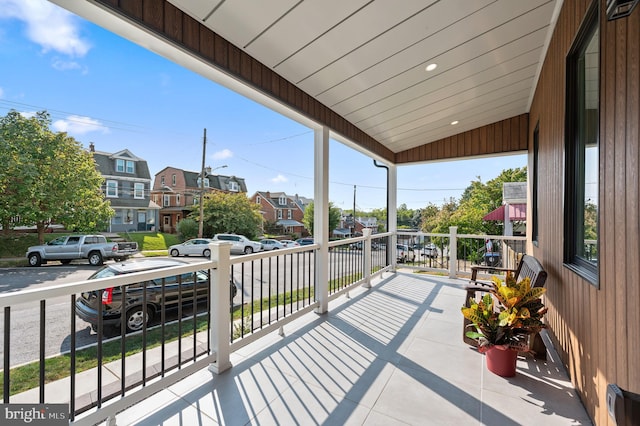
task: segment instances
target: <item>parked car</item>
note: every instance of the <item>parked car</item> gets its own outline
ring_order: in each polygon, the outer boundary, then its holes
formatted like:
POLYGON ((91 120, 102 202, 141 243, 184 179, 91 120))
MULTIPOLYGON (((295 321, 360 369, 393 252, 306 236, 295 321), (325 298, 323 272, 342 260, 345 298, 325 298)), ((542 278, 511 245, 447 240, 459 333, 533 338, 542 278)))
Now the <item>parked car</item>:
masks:
POLYGON ((107 242, 106 236, 100 235, 70 235, 68 236, 61 236, 54 239, 43 245, 32 246, 27 249, 26 256, 30 266, 38 266, 45 264, 49 261, 57 260, 65 264, 67 264, 76 259, 87 259, 91 265, 96 266, 102 265, 104 260, 113 259, 117 261, 124 260, 138 252, 138 247, 136 242, 107 242))
MULTIPOLYGON (((349 245, 349 248, 353 250, 362 250, 364 246, 364 242, 362 241, 358 241, 349 245)), ((378 250, 379 246, 377 242, 373 241, 371 243, 371 249, 374 250, 378 250)))
POLYGON ((413 248, 405 244, 397 244, 396 257, 397 255, 397 262, 402 263, 411 262, 415 262, 415 252, 413 248))
POLYGON ((184 242, 180 244, 173 245, 169 247, 168 252, 172 257, 185 256, 193 255, 198 256, 210 257, 211 253, 208 245, 214 240, 206 238, 196 238, 184 242))
POLYGON ((262 244, 259 242, 253 241, 242 235, 230 234, 216 234, 213 238, 214 241, 230 241, 233 245, 231 248, 231 253, 250 254, 256 252, 262 251, 262 244))
MULTIPOLYGON (((193 304, 194 300, 194 282, 195 280, 196 302, 205 302, 208 293, 209 279, 207 271, 197 271, 129 285, 126 288, 126 304, 122 307, 122 292, 120 287, 113 287, 100 290, 82 293, 76 300, 76 315, 91 325, 92 329, 97 330, 98 324, 98 305, 102 303, 102 320, 103 326, 119 327, 121 323, 121 311, 125 312, 126 331, 131 332, 140 330, 160 313, 164 303, 165 309, 173 309, 178 307, 180 293, 183 306, 193 304), (143 299, 143 285, 146 285, 146 296, 147 318, 144 317, 143 310, 145 303, 143 299), (164 282, 164 298, 161 290, 164 282)), ((151 258, 133 260, 107 265, 95 272, 88 280, 110 277, 137 272, 148 271, 186 265, 185 261, 174 259, 151 258)), ((237 294, 237 286, 231 281, 231 298, 237 294)))
POLYGON ((296 247, 300 246, 301 245, 297 242, 292 240, 280 240, 280 242, 285 248, 296 247))
POLYGON ((264 240, 260 240, 260 242, 262 246, 262 250, 267 251, 275 250, 285 248, 285 247, 280 241, 273 239, 262 239, 264 240))
POLYGON ((439 255, 439 251, 438 247, 434 244, 432 243, 430 243, 426 245, 422 248, 421 255, 422 256, 436 259, 439 255))
POLYGON ((310 245, 314 244, 314 239, 312 238, 300 238, 296 240, 297 243, 302 246, 306 245, 310 245))

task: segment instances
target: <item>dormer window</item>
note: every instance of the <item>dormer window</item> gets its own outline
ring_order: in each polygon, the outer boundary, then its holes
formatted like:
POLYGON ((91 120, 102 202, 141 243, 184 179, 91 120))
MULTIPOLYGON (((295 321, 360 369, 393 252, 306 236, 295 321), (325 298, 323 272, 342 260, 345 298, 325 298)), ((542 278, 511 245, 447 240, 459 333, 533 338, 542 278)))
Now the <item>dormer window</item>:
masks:
POLYGON ((135 164, 133 161, 121 159, 116 159, 116 171, 119 172, 124 173, 128 173, 132 174, 135 173, 135 164))
POLYGON ((229 187, 229 191, 234 192, 238 192, 239 190, 238 183, 235 181, 229 181, 228 183, 229 187))
POLYGON ((279 204, 282 205, 286 205, 287 203, 287 197, 283 196, 280 196, 279 199, 279 204))
MULTIPOLYGON (((210 187, 209 178, 205 178, 204 181, 204 186, 205 188, 209 188, 210 187)), ((197 186, 200 187, 201 185, 202 179, 199 177, 198 176, 197 182, 197 186)))

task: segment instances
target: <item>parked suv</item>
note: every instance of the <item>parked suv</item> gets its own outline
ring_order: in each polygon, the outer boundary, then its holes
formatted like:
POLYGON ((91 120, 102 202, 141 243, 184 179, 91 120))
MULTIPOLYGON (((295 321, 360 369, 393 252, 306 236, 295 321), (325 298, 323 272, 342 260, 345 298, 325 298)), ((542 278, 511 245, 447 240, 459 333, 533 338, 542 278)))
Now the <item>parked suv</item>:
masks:
POLYGON ((415 262, 415 252, 413 248, 405 244, 397 244, 396 257, 397 255, 397 262, 402 263, 411 262, 415 262))
MULTIPOLYGON (((98 305, 102 303, 102 320, 103 326, 121 326, 121 311, 125 311, 126 332, 131 332, 141 330, 146 322, 147 324, 160 314, 163 304, 166 309, 174 309, 178 307, 180 297, 183 305, 192 305, 194 300, 194 281, 197 302, 205 302, 208 294, 209 278, 207 271, 197 271, 129 285, 126 288, 126 307, 122 308, 122 293, 120 287, 113 287, 100 290, 82 293, 76 301, 76 316, 89 323, 94 331, 98 329, 98 305), (144 302, 143 297, 143 287, 146 283, 146 295, 147 317, 145 322, 143 311, 144 302), (164 300, 162 294, 164 280, 164 300)), ((105 266, 90 276, 88 280, 111 277, 130 273, 148 271, 178 266, 184 266, 186 262, 175 259, 150 258, 149 259, 125 261, 105 266)), ((237 290, 236 285, 231 281, 231 298, 235 297, 237 290)))
POLYGON ((232 243, 231 251, 232 253, 249 254, 256 252, 262 251, 262 244, 259 242, 253 241, 242 235, 230 234, 216 234, 213 238, 214 241, 228 241, 232 243))

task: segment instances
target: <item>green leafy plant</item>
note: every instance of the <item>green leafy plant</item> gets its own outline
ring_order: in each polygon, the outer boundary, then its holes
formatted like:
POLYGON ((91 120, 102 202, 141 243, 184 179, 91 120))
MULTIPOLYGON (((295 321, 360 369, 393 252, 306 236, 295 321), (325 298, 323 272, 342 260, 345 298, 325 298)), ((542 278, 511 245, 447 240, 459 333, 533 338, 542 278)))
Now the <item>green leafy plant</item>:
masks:
POLYGON ((466 332, 466 336, 476 340, 480 350, 485 350, 492 346, 501 345, 525 351, 528 336, 537 332, 546 327, 542 320, 547 309, 541 301, 541 297, 547 289, 540 287, 532 288, 528 277, 517 283, 512 274, 508 274, 504 282, 495 276, 487 293, 479 300, 470 297, 469 306, 462 307, 462 315, 471 322, 470 326, 475 329, 466 332))

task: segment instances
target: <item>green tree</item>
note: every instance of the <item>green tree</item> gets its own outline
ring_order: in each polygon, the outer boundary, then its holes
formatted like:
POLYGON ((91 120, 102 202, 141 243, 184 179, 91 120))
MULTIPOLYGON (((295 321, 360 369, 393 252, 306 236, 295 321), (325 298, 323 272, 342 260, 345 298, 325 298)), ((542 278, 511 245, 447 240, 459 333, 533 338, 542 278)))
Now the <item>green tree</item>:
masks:
MULTIPOLYGON (((204 196, 203 216, 204 236, 212 236, 218 233, 232 233, 244 235, 251 239, 258 236, 262 222, 262 217, 259 210, 259 205, 250 201, 245 194, 239 193, 230 193, 215 191, 204 196)), ((199 222, 199 212, 196 208, 189 217, 199 222)))
MULTIPOLYGON (((336 207, 330 201, 329 206, 329 233, 331 234, 337 227, 340 221, 341 213, 340 209, 336 207)), ((303 220, 303 223, 308 231, 313 235, 314 233, 314 203, 310 203, 305 209, 303 220)))
POLYGON ((40 243, 44 243, 44 232, 51 223, 60 223, 70 230, 81 231, 94 231, 105 227, 109 219, 114 213, 109 204, 104 198, 101 188, 103 178, 96 168, 91 154, 82 148, 81 144, 63 132, 54 133, 48 129, 51 122, 49 114, 42 110, 29 119, 12 109, 8 114, 0 119, 0 191, 4 194, 0 199, 0 220, 6 233, 12 225, 11 218, 19 218, 19 225, 36 226, 40 243))
POLYGON ((176 224, 176 228, 182 239, 183 242, 189 239, 196 238, 198 234, 199 226, 198 222, 190 218, 185 218, 176 224))

